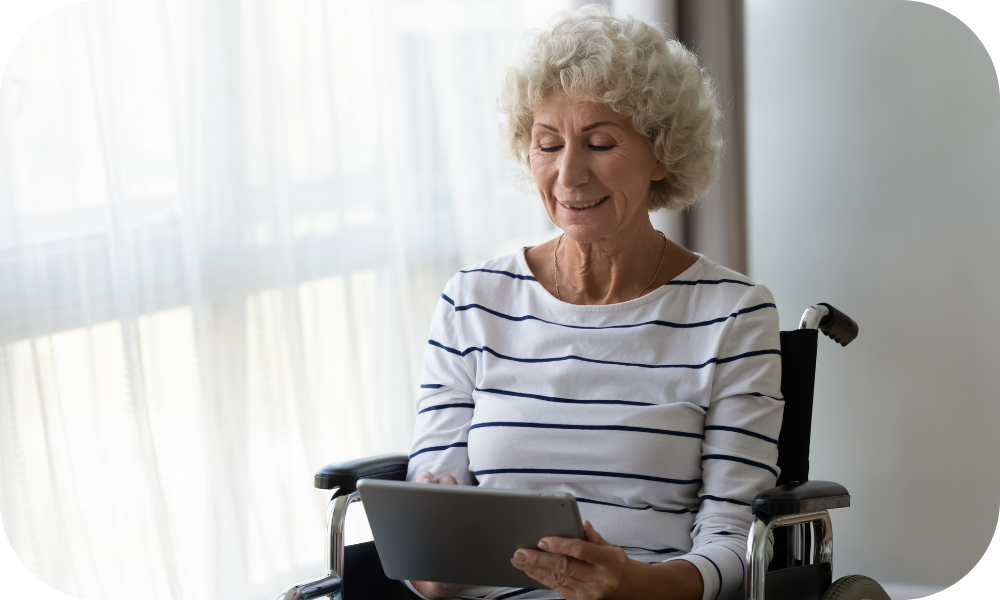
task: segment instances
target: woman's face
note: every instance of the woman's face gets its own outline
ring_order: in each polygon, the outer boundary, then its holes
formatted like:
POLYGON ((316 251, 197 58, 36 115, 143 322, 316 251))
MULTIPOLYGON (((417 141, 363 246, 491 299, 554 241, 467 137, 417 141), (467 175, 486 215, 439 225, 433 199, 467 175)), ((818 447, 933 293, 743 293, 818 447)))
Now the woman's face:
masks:
POLYGON ((602 238, 628 233, 648 219, 647 204, 651 181, 662 179, 666 173, 664 165, 657 160, 646 138, 634 129, 630 119, 623 118, 606 105, 573 100, 560 88, 554 88, 535 111, 529 159, 534 179, 552 222, 578 243, 592 243, 602 238))

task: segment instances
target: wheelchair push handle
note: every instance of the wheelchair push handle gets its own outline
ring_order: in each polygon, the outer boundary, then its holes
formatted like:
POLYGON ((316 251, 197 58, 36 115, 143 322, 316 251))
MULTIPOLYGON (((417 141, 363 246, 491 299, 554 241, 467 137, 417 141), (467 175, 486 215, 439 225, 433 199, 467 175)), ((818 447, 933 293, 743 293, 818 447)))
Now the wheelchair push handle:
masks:
POLYGON ((859 330, 857 323, 847 315, 827 303, 820 303, 808 308, 803 314, 800 322, 799 329, 818 329, 827 336, 843 346, 847 345, 857 337, 859 330))

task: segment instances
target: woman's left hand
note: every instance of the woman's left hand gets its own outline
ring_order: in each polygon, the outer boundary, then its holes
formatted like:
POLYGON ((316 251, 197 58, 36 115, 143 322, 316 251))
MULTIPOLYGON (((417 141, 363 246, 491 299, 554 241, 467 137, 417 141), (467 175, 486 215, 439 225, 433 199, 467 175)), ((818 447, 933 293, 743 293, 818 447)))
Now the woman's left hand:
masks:
POLYGON ((631 560, 621 548, 605 541, 589 522, 584 522, 586 540, 552 537, 543 538, 537 546, 543 551, 528 549, 518 550, 511 561, 513 565, 541 583, 551 588, 567 600, 600 600, 633 597, 628 584, 634 580, 631 574, 637 563, 631 560))

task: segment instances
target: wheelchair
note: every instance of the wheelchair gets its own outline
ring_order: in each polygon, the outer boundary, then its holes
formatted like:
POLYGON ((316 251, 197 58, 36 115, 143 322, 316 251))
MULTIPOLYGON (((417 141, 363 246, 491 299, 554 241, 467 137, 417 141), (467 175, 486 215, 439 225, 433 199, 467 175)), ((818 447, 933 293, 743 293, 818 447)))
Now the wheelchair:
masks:
MULTIPOLYGON (((781 389, 785 403, 778 445, 780 474, 775 487, 757 495, 750 506, 754 516, 747 544, 744 598, 753 600, 890 600, 879 584, 870 578, 854 574, 832 581, 832 522, 828 510, 850 506, 850 495, 845 487, 833 482, 808 480, 809 456, 818 334, 823 333, 844 347, 858 335, 858 325, 848 316, 825 302, 806 309, 797 330, 780 332, 782 371, 781 389), (766 558, 768 540, 773 534, 773 555, 769 563, 766 558)), ((277 600, 309 600, 325 597, 347 600, 412 600, 417 597, 400 582, 386 578, 373 541, 344 547, 344 520, 350 504, 360 499, 356 487, 359 479, 405 480, 408 464, 407 455, 389 454, 325 465, 314 477, 315 488, 335 491, 327 508, 326 576, 291 586, 279 595, 277 600), (345 565, 351 569, 351 580, 345 579, 345 565)))

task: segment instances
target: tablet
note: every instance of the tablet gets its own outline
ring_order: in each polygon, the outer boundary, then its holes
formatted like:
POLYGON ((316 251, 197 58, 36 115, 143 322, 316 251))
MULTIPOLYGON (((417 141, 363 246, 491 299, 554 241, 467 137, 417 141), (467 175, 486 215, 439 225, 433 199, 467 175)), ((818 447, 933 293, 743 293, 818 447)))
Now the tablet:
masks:
POLYGON ((584 531, 575 497, 565 493, 543 493, 463 486, 362 479, 357 484, 373 534, 376 547, 386 575, 393 579, 508 587, 545 589, 546 587, 513 566, 510 561, 516 550, 524 548, 537 549, 538 540, 548 536, 585 539, 584 531))

